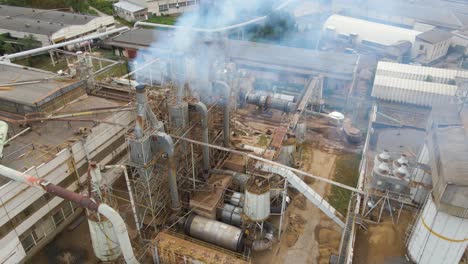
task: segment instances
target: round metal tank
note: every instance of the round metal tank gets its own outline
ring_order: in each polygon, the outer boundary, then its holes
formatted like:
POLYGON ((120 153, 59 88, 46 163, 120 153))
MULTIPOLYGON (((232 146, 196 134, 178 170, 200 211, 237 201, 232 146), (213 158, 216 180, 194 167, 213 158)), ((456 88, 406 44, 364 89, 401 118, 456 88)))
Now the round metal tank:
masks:
POLYGON ((229 204, 224 204, 220 214, 220 220, 225 223, 236 226, 241 226, 242 222, 242 215, 241 217, 242 212, 242 208, 229 204))
POLYGON ((188 218, 185 224, 185 233, 195 238, 233 251, 240 252, 242 251, 244 242, 243 239, 243 234, 242 230, 236 227, 217 221, 206 218, 197 215, 191 214, 188 218))
POLYGON ((108 220, 98 221, 93 221, 92 219, 88 218, 89 229, 94 253, 98 259, 104 262, 115 261, 121 255, 121 251, 120 246, 112 224, 108 220))
POLYGON ((169 114, 171 126, 175 127, 176 128, 182 128, 187 126, 188 122, 188 103, 186 102, 182 102, 179 104, 168 105, 169 110, 169 114))
POLYGON ((269 183, 265 182, 265 181, 260 184, 253 179, 252 179, 247 182, 245 190, 244 201, 244 214, 252 221, 258 222, 263 221, 269 217, 270 213, 270 188, 269 183))
POLYGON ((407 248, 409 258, 415 263, 425 263, 430 264, 434 263, 455 264, 459 263, 463 255, 468 244, 468 219, 454 216, 438 210, 432 198, 432 195, 429 195, 428 199, 422 210, 422 212, 418 218, 412 231, 407 248))
POLYGON ((5 143, 7 139, 8 128, 8 124, 6 122, 0 121, 0 160, 3 156, 3 148, 5 143))
POLYGON ((244 199, 244 195, 242 193, 238 192, 233 192, 231 196, 229 197, 228 202, 233 205, 237 207, 243 207, 244 199))

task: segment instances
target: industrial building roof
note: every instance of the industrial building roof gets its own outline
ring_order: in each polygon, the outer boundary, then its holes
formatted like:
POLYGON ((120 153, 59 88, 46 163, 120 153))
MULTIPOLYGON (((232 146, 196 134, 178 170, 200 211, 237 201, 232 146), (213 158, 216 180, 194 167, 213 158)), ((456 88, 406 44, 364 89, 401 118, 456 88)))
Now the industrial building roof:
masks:
POLYGON ((419 39, 429 43, 434 44, 450 39, 450 38, 454 35, 449 32, 435 28, 426 32, 420 33, 422 34, 417 35, 417 39, 419 39))
POLYGON ((125 1, 120 1, 118 2, 113 4, 114 7, 117 7, 125 10, 131 12, 136 12, 141 11, 147 8, 142 6, 141 6, 131 2, 125 1))
POLYGON ((11 90, 4 90, 0 91, 0 100, 12 101, 18 103, 28 105, 39 105, 45 101, 45 99, 66 88, 79 83, 77 80, 63 79, 56 78, 55 74, 30 68, 23 68, 16 66, 12 66, 4 64, 0 64, 0 83, 5 87, 7 87, 11 90), (20 83, 22 82, 34 82, 20 85, 15 85, 12 83, 20 83), (13 84, 9 86, 8 84, 13 84))
POLYGON ((136 28, 122 33, 112 38, 107 42, 117 46, 122 46, 118 44, 122 44, 125 45, 129 44, 136 45, 142 47, 148 47, 157 39, 165 35, 163 34, 168 35, 170 31, 165 31, 149 29, 140 28, 136 28))
POLYGON ((382 45, 389 46, 397 43, 401 41, 410 41, 413 45, 417 35, 421 33, 421 32, 404 28, 377 23, 371 21, 339 15, 331 15, 326 21, 323 26, 323 30, 332 30, 339 34, 350 36, 352 34, 357 36, 357 38, 382 45))
POLYGON ((468 18, 468 5, 449 6, 448 2, 440 3, 436 3, 433 0, 429 5, 425 2, 417 2, 402 0, 394 0, 390 1, 386 0, 381 0, 365 1, 365 9, 359 1, 341 0, 333 0, 333 5, 339 9, 341 9, 347 14, 363 17, 371 17, 375 19, 386 20, 396 23, 396 19, 407 23, 412 20, 436 26, 458 29, 467 26, 468 18))
POLYGON ((288 68, 299 73, 307 74, 316 73, 320 73, 338 78, 351 79, 357 62, 357 55, 332 52, 327 52, 283 46, 253 42, 234 40, 228 40, 226 46, 227 52, 229 57, 236 62, 242 64, 247 64, 253 67, 270 67, 268 68, 280 67, 283 69, 288 68))
MULTIPOLYGON (((0 5, 0 28, 12 31, 31 33, 50 36, 64 27, 74 25, 84 25, 95 19, 99 18, 99 17, 87 15, 49 10, 36 9, 4 5, 0 5)), ((97 25, 96 28, 100 26, 101 25, 97 25)))
POLYGON ((381 75, 390 76, 398 78, 425 81, 429 79, 433 82, 445 84, 450 84, 454 85, 457 78, 468 78, 468 71, 463 70, 449 69, 430 67, 415 65, 395 63, 391 62, 379 61, 377 66, 376 75, 381 75))
POLYGON ((23 19, 31 21, 50 21, 58 24, 71 25, 82 25, 86 24, 93 19, 98 17, 95 16, 85 15, 75 13, 61 12, 62 11, 49 10, 37 9, 21 7, 4 5, 0 5, 0 16, 9 17, 21 20, 23 19))
POLYGON ((451 85, 406 79, 392 77, 380 75, 376 75, 374 82, 372 93, 373 97, 384 100, 400 103, 407 103, 422 106, 431 106, 438 103, 448 102, 455 94, 457 90, 457 85, 451 85))
POLYGON ((433 149, 438 149, 439 151, 442 169, 441 174, 447 183, 452 184, 468 184, 468 129, 466 121, 468 120, 468 113, 459 111, 459 104, 442 104, 440 105, 435 105, 431 114, 431 122, 435 123, 432 125, 435 136, 433 142, 439 146, 433 149))

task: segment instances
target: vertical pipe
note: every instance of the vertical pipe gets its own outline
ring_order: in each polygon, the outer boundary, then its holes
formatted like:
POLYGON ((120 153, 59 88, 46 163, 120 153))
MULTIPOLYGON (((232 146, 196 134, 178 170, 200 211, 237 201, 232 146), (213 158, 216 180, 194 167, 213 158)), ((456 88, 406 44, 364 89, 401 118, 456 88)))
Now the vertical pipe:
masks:
POLYGON ((224 135, 224 144, 226 147, 230 146, 230 100, 231 88, 226 82, 222 81, 214 81, 214 84, 216 84, 223 87, 223 94, 225 101, 223 115, 224 121, 223 119, 224 135))
POLYGON ((142 138, 144 133, 143 134, 144 126, 144 122, 146 110, 146 96, 145 85, 138 85, 135 87, 136 91, 136 114, 137 114, 134 132, 135 132, 135 137, 138 139, 142 138))
MULTIPOLYGON (((208 131, 208 111, 206 105, 201 102, 197 102, 195 105, 196 110, 200 113, 201 118, 202 130, 202 142, 208 144, 209 144, 208 131)), ((202 145, 203 159, 203 166, 204 174, 207 174, 210 168, 210 158, 209 149, 208 145, 204 145, 203 147, 202 145)))
POLYGON ((167 157, 168 163, 167 161, 168 169, 168 179, 170 191, 172 210, 179 211, 181 207, 179 198, 177 182, 177 177, 176 168, 174 160, 174 146, 172 138, 168 134, 157 132, 153 135, 155 135, 159 144, 162 148, 164 152, 163 155, 167 157))

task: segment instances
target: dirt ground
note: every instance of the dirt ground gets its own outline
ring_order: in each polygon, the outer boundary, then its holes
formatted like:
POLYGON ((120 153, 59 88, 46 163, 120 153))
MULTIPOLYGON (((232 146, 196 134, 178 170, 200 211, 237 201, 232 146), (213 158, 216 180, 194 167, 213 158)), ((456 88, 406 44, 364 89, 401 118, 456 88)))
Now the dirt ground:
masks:
MULTIPOLYGON (((287 208, 285 223, 280 243, 275 243, 272 250, 258 253, 253 256, 253 263, 265 264, 270 263, 329 263, 329 258, 331 253, 337 253, 340 239, 340 232, 338 227, 330 220, 316 207, 299 194, 290 194, 293 198, 293 203, 287 208)), ((333 177, 335 159, 338 156, 330 151, 323 151, 306 144, 303 150, 303 159, 310 162, 304 163, 302 169, 313 174, 328 178, 333 177)), ((327 194, 330 190, 330 186, 323 182, 311 180, 306 178, 305 182, 321 195, 327 194)))
POLYGON ((412 218, 411 212, 403 210, 400 217, 398 224, 394 225, 390 217, 386 216, 381 224, 374 225, 370 225, 367 232, 362 229, 358 229, 355 245, 353 263, 362 264, 371 264, 384 263, 384 261, 393 257, 400 257, 404 256, 406 252, 405 247, 405 233, 408 225, 412 218))

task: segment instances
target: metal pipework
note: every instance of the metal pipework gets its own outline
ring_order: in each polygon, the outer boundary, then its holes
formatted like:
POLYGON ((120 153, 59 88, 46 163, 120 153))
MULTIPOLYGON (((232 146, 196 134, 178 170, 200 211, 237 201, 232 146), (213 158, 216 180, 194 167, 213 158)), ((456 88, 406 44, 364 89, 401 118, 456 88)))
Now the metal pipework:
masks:
POLYGON ((12 59, 18 58, 26 56, 33 55, 46 51, 48 51, 66 46, 73 44, 78 43, 103 37, 112 34, 120 32, 129 30, 129 27, 124 26, 119 28, 114 29, 101 33, 87 36, 72 40, 56 44, 38 48, 20 52, 12 54, 6 55, 0 57, 0 61, 9 61, 12 59))
POLYGON ((118 239, 118 242, 122 251, 126 263, 131 264, 139 264, 134 255, 126 225, 121 216, 111 207, 105 204, 101 204, 97 203, 88 197, 82 195, 53 184, 44 179, 35 177, 15 170, 2 165, 0 165, 0 176, 6 177, 15 181, 23 183, 35 188, 40 189, 69 201, 75 202, 79 206, 89 210, 101 213, 104 216, 111 222, 113 226, 118 239))
POLYGON ((278 98, 275 98, 269 95, 252 94, 248 94, 246 97, 246 102, 249 104, 253 104, 264 109, 274 109, 282 111, 288 113, 295 112, 297 108, 297 104, 294 103, 290 101, 278 98))
POLYGON ((218 211, 219 215, 218 214, 218 219, 227 224, 239 227, 241 226, 243 220, 242 217, 242 211, 243 211, 241 207, 233 206, 235 205, 225 203, 222 208, 218 211))
POLYGON ((108 169, 117 168, 122 169, 122 170, 124 174, 127 186, 129 192, 129 196, 132 208, 132 210, 136 227, 138 235, 141 237, 141 232, 136 209, 136 204, 134 199, 133 192, 131 187, 129 178, 127 170, 127 167, 124 165, 106 165, 105 168, 108 169))
POLYGON ((153 135, 156 137, 158 145, 161 147, 164 152, 162 157, 167 159, 168 173, 168 179, 170 191, 171 201, 171 207, 173 211, 179 211, 181 208, 178 191, 177 180, 177 173, 175 164, 174 159, 174 144, 172 138, 168 135, 161 132, 157 132, 153 135))
POLYGON ((243 238, 243 234, 242 230, 236 227, 214 220, 192 214, 187 219, 185 223, 185 233, 193 237, 212 244, 234 251, 238 252, 242 251, 244 243, 243 238))
POLYGON ((268 222, 264 222, 263 225, 265 233, 265 236, 262 238, 254 241, 252 245, 252 250, 255 251, 263 251, 271 248, 273 242, 274 234, 274 228, 272 224, 268 222))
POLYGON ((224 137, 224 145, 227 147, 231 146, 230 145, 230 115, 230 102, 231 88, 226 82, 217 80, 219 81, 214 81, 214 84, 216 84, 219 86, 223 87, 223 91, 222 95, 224 96, 225 100, 223 115, 223 121, 224 133, 223 131, 224 137))
POLYGON ((135 134, 135 138, 138 139, 142 138, 144 133, 144 125, 146 113, 146 96, 145 85, 138 85, 135 87, 136 91, 136 115, 137 113, 134 132, 135 134))
MULTIPOLYGON (((195 108, 200 114, 201 118, 202 132, 202 142, 209 144, 208 122, 208 111, 206 105, 201 102, 198 102, 194 104, 195 108)), ((207 146, 202 146, 203 158, 203 169, 205 174, 207 173, 210 168, 210 156, 209 147, 207 146)))

